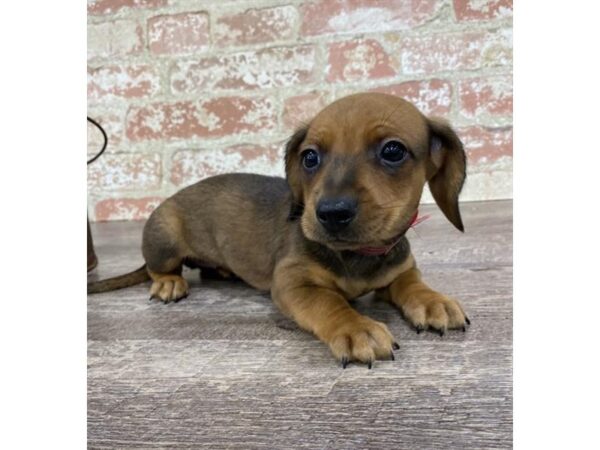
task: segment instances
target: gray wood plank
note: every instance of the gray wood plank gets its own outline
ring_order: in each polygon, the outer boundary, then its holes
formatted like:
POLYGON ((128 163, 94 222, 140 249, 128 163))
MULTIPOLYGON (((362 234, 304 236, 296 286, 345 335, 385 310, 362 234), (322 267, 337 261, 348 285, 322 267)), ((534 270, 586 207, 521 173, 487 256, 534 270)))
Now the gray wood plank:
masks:
MULTIPOLYGON (((196 271, 185 272, 192 287, 190 297, 176 304, 164 305, 148 301, 146 284, 111 293, 88 296, 88 442, 90 448, 352 449, 356 448, 399 449, 511 448, 512 444, 512 201, 463 204, 466 234, 455 232, 433 205, 422 207, 422 213, 433 216, 411 233, 411 244, 420 268, 430 285, 460 299, 473 322, 467 333, 452 332, 443 337, 430 333, 416 334, 392 307, 368 295, 353 303, 357 310, 386 323, 401 345, 394 361, 378 361, 370 371, 354 364, 342 371, 325 346, 280 315, 268 297, 238 282, 200 281, 196 271)), ((142 222, 92 224, 100 264, 89 280, 118 274, 141 266, 140 245, 142 222)))

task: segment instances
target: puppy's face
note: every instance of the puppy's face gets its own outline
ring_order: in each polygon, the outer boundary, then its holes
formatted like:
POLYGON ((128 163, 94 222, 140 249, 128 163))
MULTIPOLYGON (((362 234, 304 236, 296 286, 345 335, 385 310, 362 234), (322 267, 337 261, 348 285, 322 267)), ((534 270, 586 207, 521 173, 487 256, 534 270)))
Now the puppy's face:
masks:
POLYGON ((464 180, 465 162, 464 151, 456 135, 446 124, 425 118, 411 103, 390 95, 369 93, 350 96, 334 102, 319 113, 306 128, 297 131, 288 144, 286 155, 286 172, 296 205, 303 205, 301 227, 306 237, 336 250, 355 250, 362 247, 387 245, 406 232, 417 209, 425 183, 429 181, 433 195, 441 209, 457 228, 462 229, 458 204, 458 195, 464 180))

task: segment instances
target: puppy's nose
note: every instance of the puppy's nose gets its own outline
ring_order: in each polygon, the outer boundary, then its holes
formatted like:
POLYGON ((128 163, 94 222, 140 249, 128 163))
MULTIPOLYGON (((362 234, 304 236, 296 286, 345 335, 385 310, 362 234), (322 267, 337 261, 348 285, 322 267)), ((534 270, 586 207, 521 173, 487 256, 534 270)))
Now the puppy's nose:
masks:
POLYGON ((335 198, 333 199, 323 199, 319 201, 316 210, 316 214, 319 221, 325 229, 331 232, 338 232, 345 228, 352 222, 356 215, 357 211, 357 201, 350 198, 335 198))

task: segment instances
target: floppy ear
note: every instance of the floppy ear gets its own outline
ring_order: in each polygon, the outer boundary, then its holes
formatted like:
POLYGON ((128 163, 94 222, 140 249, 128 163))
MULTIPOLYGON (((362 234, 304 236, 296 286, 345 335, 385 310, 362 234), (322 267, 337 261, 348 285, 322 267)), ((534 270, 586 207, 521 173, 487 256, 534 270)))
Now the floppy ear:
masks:
POLYGON ((458 203, 459 195, 466 177, 466 156, 462 143, 453 129, 444 120, 431 117, 428 121, 430 132, 429 143, 430 159, 432 163, 428 174, 430 190, 438 206, 450 222, 459 230, 464 231, 458 203))
POLYGON ((290 188, 292 196, 291 211, 290 209, 289 219, 292 220, 302 215, 304 204, 302 187, 299 175, 298 159, 297 157, 299 146, 304 140, 308 130, 308 125, 296 130, 287 142, 285 149, 285 165, 286 179, 290 188))

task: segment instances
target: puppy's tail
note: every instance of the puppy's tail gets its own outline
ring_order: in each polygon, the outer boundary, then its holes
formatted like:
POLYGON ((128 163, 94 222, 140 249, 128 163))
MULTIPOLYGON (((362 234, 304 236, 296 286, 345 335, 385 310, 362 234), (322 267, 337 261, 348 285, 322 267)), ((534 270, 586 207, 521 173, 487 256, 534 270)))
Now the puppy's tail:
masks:
POLYGON ((87 294, 107 292, 120 289, 136 285, 151 279, 146 269, 145 263, 143 266, 136 270, 129 273, 99 281, 91 282, 87 284, 87 294))

